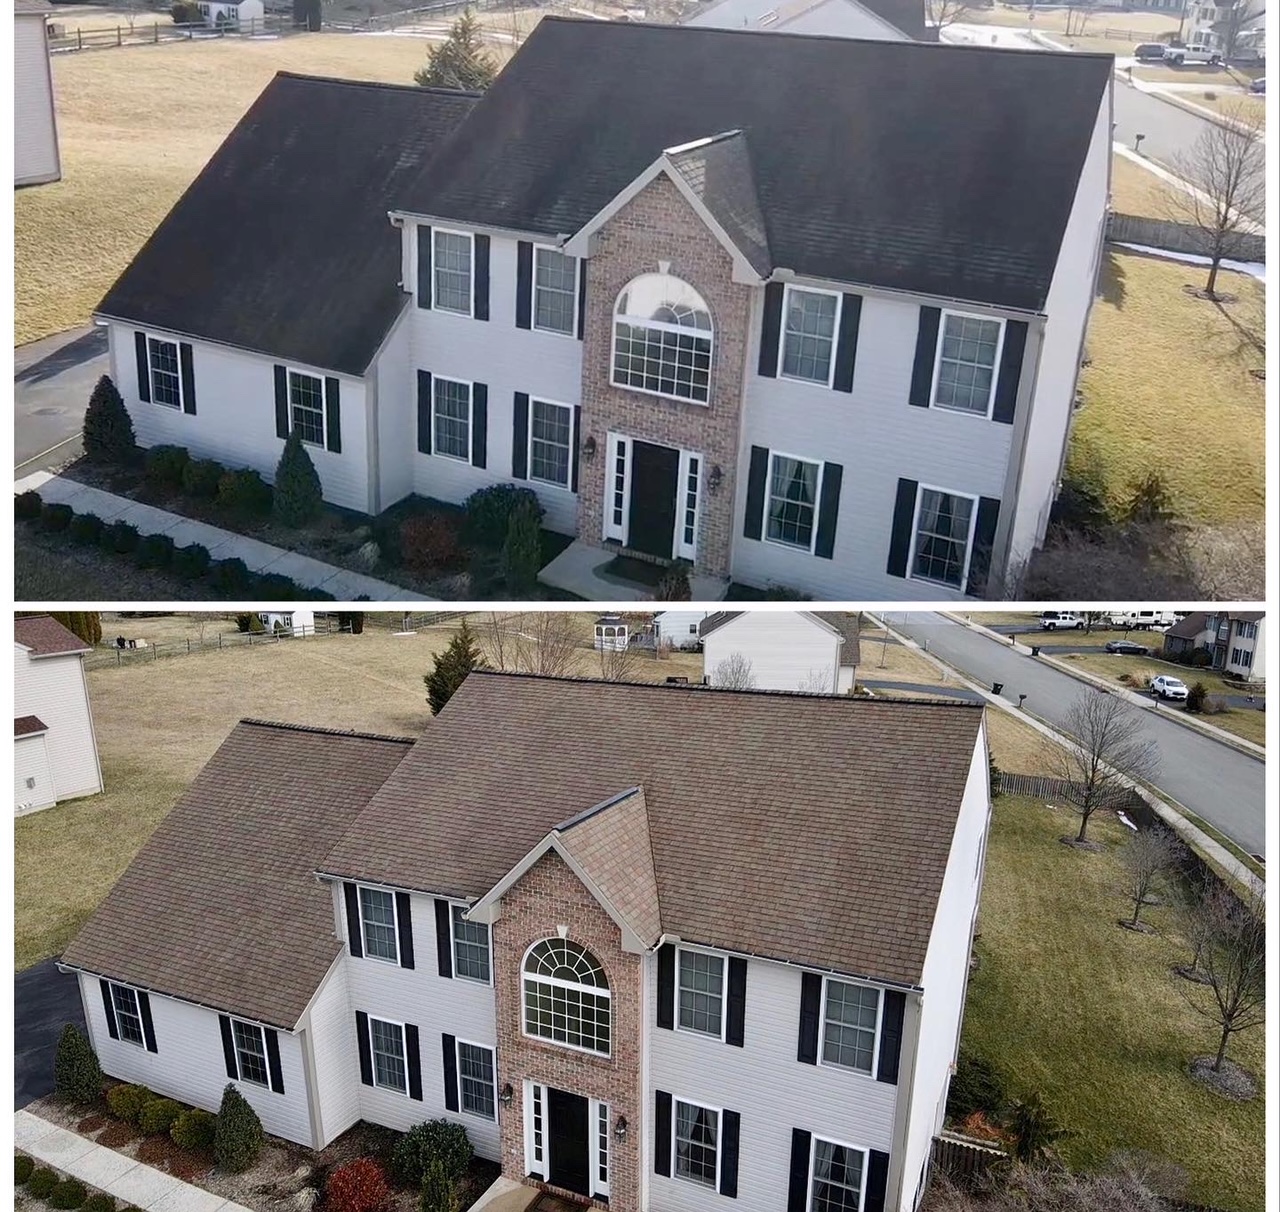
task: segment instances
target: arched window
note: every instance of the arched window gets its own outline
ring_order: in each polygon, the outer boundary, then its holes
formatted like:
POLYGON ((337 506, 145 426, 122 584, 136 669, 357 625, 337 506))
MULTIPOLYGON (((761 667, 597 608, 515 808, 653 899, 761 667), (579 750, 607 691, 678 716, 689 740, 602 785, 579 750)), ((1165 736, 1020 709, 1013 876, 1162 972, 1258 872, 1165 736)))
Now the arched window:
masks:
POLYGON ((608 982, 602 967, 592 954, 576 943, 555 937, 532 945, 526 956, 524 966, 524 984, 525 1030, 527 1034, 544 1038, 569 1046, 606 1055, 610 1054, 610 1028, 611 1006, 608 982))
POLYGON ((708 402, 713 335, 710 312, 704 300, 689 284, 669 274, 645 274, 633 280, 620 294, 615 309, 613 384, 703 404, 708 402))

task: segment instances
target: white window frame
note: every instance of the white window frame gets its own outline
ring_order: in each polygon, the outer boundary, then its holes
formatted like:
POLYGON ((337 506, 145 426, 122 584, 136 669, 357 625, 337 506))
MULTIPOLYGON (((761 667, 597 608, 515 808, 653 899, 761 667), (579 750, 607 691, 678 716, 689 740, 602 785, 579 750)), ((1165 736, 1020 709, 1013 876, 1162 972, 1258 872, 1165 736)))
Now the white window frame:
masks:
POLYGON ((818 1064, 827 1068, 864 1077, 873 1080, 877 1080, 885 999, 883 988, 864 981, 824 975, 819 1020, 818 1047, 818 1064), (872 1047, 872 1065, 869 1073, 825 1058, 825 1029, 827 1018, 829 985, 833 982, 872 990, 878 994, 876 1022, 872 1047))
POLYGON ((777 362, 775 369, 776 376, 787 381, 830 390, 833 386, 844 300, 842 292, 811 286, 800 286, 789 283, 784 286, 783 306, 779 334, 777 362), (826 383, 783 373, 787 337, 786 320, 790 297, 793 292, 832 296, 836 298, 836 306, 830 363, 826 383))
POLYGON ((113 1015, 117 1022, 117 1032, 120 1042, 146 1050, 146 1029, 141 1013, 140 1003, 137 989, 119 982, 108 981, 111 998, 113 1015), (133 998, 133 1016, 137 1019, 141 1040, 135 1040, 127 1038, 119 1024, 121 1012, 116 1003, 115 992, 118 989, 128 994, 133 998))
POLYGON ((723 1109, 688 1098, 673 1094, 672 1099, 670 1153, 670 1168, 672 1178, 703 1190, 709 1190, 719 1194, 723 1156, 723 1109), (685 1105, 713 1112, 716 1116, 716 1166, 715 1181, 713 1187, 678 1173, 678 1127, 679 1119, 678 1106, 681 1102, 685 1105))
POLYGON ((496 1049, 494 1045, 455 1037, 455 1079, 459 1113, 469 1115, 486 1122, 497 1123, 498 1103, 496 1049), (493 1103, 494 1109, 493 1115, 489 1116, 465 1106, 463 1094, 463 1079, 461 1057, 461 1045, 466 1045, 489 1053, 491 1058, 493 1103))
POLYGON ((231 1017, 231 1024, 233 1051, 237 1072, 237 1080, 265 1089, 270 1089, 270 1061, 266 1045, 265 1031, 262 1026, 243 1019, 231 1017), (237 1025, 243 1028, 257 1032, 262 1048, 263 1064, 267 1074, 267 1081, 259 1082, 252 1078, 245 1076, 244 1067, 241 1061, 241 1051, 236 1032, 237 1025))
POLYGON ((546 1085, 526 1078, 524 1082, 524 1125, 526 1173, 535 1175, 547 1181, 548 1132, 546 1085), (539 1108, 542 1138, 540 1142, 535 1138, 534 1115, 535 1104, 539 1108))
POLYGON ((147 389, 151 404, 185 415, 185 396, 182 378, 181 344, 176 337, 165 336, 149 331, 144 331, 147 355, 146 363, 147 375, 147 389), (154 372, 151 360, 151 342, 173 345, 177 359, 178 401, 176 405, 158 401, 156 397, 154 382, 154 372))
POLYGON ((870 1151, 867 1147, 851 1144, 816 1134, 811 1134, 808 1173, 808 1185, 806 1197, 806 1212, 814 1212, 814 1196, 816 1153, 816 1146, 819 1141, 837 1147, 859 1152, 863 1155, 862 1181, 859 1192, 859 1212, 865 1207, 868 1169, 870 1158, 870 1151))
POLYGON ((674 550, 677 557, 696 562, 704 491, 705 460, 701 452, 681 450, 678 473, 676 523, 674 538, 674 550), (694 500, 693 543, 685 543, 685 515, 687 507, 688 485, 691 474, 691 465, 695 461, 697 466, 694 500))
POLYGON ((289 433, 294 432, 294 408, 292 388, 294 376, 310 379, 318 383, 320 388, 321 441, 317 443, 298 434, 303 444, 313 448, 323 450, 327 449, 327 412, 325 392, 324 376, 295 366, 286 366, 286 394, 289 411, 289 433))
POLYGON ((461 902, 452 902, 450 906, 450 945, 454 978, 489 987, 493 986, 494 967, 492 929, 487 923, 467 923, 472 925, 479 924, 485 927, 487 942, 489 977, 488 981, 481 981, 474 977, 461 974, 458 967, 457 938, 455 926, 454 909, 460 908, 465 912, 467 905, 461 902))
POLYGON ((537 323, 537 260, 539 251, 549 251, 568 257, 564 250, 553 245, 534 243, 533 248, 533 257, 531 269, 530 300, 530 325, 532 330, 563 338, 576 340, 580 321, 579 315, 580 285, 583 268, 582 258, 571 257, 575 264, 572 311, 572 323, 569 332, 541 326, 537 323))
POLYGON ((474 434, 474 382, 441 375, 433 375, 431 391, 431 443, 433 456, 444 458, 470 466, 474 434), (466 457, 441 451, 437 439, 436 421, 437 417, 438 388, 440 383, 449 383, 466 387, 468 392, 467 403, 467 452, 466 457))
POLYGON ((980 500, 980 496, 930 484, 919 482, 917 486, 916 498, 913 515, 908 556, 908 579, 944 588, 965 595, 969 578, 980 500), (926 490, 969 500, 972 504, 962 574, 958 585, 919 575, 915 572, 916 546, 923 495, 926 490))
POLYGON ((999 374, 1005 337, 1007 329, 1007 320, 1001 317, 953 309, 941 309, 935 349, 928 408, 990 421, 993 414, 995 398, 999 382, 999 374), (992 373, 992 381, 985 413, 936 403, 936 397, 941 367, 943 343, 946 333, 946 322, 949 317, 998 323, 999 327, 992 373))
MULTIPOLYGON (((431 310, 467 318, 474 318, 475 290, 475 232, 443 227, 431 227, 431 251, 432 255, 431 268, 431 310), (440 306, 437 274, 439 266, 438 251, 436 247, 436 235, 452 235, 466 238, 469 246, 469 286, 466 312, 453 308, 440 306)), ((423 226, 419 226, 418 230, 420 239, 423 226)))
MULTIPOLYGON (((548 936, 540 936, 527 948, 522 958, 520 968, 520 1006, 521 1032, 524 1037, 548 1045, 611 1060, 616 1019, 612 1003, 612 986, 602 989, 539 974, 535 975, 528 973, 525 966, 533 949, 540 943, 546 941, 548 936), (598 997, 604 997, 609 1003, 609 1048, 606 1052, 554 1039, 528 1029, 528 1009, 525 998, 526 984, 530 979, 547 985, 586 992, 598 997)), ((584 947, 593 958, 599 963, 594 951, 584 947)))
POLYGON ((608 461, 605 486, 603 510, 603 536, 605 540, 614 539, 625 544, 629 530, 630 493, 632 458, 631 439, 625 435, 610 432, 607 439, 608 461), (622 493, 622 519, 620 524, 614 522, 616 468, 619 454, 624 463, 622 493))
POLYGON ((400 950, 398 909, 394 892, 389 889, 369 884, 357 884, 357 905, 362 953, 363 958, 400 967, 400 950), (360 893, 363 888, 390 896, 392 908, 393 926, 396 954, 394 960, 370 953, 365 930, 364 908, 360 893))
POLYGON ((815 489, 814 516, 811 538, 807 553, 812 556, 815 550, 820 520, 822 492, 825 469, 825 461, 783 451, 770 449, 768 471, 766 476, 761 536, 764 542, 788 551, 805 553, 807 548, 769 537, 769 515, 774 473, 774 462, 776 458, 790 459, 803 463, 816 465, 819 471, 815 489))
POLYGON ((410 1084, 409 1077, 405 1023, 371 1014, 368 1019, 370 1058, 372 1078, 374 1087, 407 1098, 410 1084), (400 1090, 393 1086, 384 1085, 378 1081, 378 1071, 374 1041, 373 1025, 375 1021, 398 1028, 401 1042, 401 1060, 404 1067, 405 1079, 405 1088, 400 1090))
POLYGON ((728 956, 724 953, 711 949, 681 944, 677 946, 675 980, 675 1026, 677 1030, 700 1038, 724 1041, 726 1037, 728 1002, 728 956), (680 956, 686 952, 692 954, 701 954, 719 958, 722 962, 721 1018, 719 1035, 682 1025, 680 1018, 680 956))
POLYGON ((612 1157, 609 1143, 613 1120, 609 1105, 600 1100, 589 1099, 589 1154, 590 1176, 589 1186, 593 1197, 603 1196, 607 1197, 610 1193, 610 1184, 612 1157), (604 1181, 600 1180, 601 1156, 602 1149, 601 1140, 600 1119, 602 1112, 604 1117, 603 1148, 603 1160, 606 1176, 604 1181))
MULTIPOLYGON (((713 393, 717 343, 715 326, 709 305, 705 309, 713 327, 707 330, 619 315, 618 302, 636 279, 632 278, 615 297, 610 317, 611 329, 609 375, 609 385, 625 391, 632 391, 658 399, 671 400, 701 408, 710 408, 713 393), (701 336, 709 341, 707 396, 705 400, 662 392, 621 382, 616 379, 617 328, 620 321, 629 323, 634 327, 647 327, 654 330, 672 332, 686 336, 701 336)), ((697 294, 705 305, 706 300, 686 279, 678 278, 697 294)), ((635 277, 647 276, 643 273, 635 277)))
POLYGON ((575 407, 556 400, 530 394, 529 418, 526 453, 529 481, 551 489, 568 493, 574 495, 573 486, 573 459, 578 439, 575 407), (566 410, 569 414, 569 457, 566 482, 562 484, 535 476, 533 472, 533 463, 534 421, 533 410, 535 404, 542 404, 566 410))

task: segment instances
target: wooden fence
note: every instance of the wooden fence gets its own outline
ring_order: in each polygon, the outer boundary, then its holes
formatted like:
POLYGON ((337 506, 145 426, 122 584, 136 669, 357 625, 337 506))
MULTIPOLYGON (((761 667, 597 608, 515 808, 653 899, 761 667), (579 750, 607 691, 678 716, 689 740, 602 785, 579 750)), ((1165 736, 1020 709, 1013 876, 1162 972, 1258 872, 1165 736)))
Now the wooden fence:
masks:
MULTIPOLYGON (((1138 244, 1184 254, 1205 255, 1205 233, 1194 225, 1167 220, 1112 212, 1108 219, 1107 239, 1111 241, 1138 244)), ((1228 259, 1265 264, 1266 237, 1260 233, 1240 232, 1228 236, 1228 259)))
POLYGON ((993 1167, 1009 1157, 1002 1149, 950 1133, 945 1132, 933 1138, 931 1150, 931 1164, 934 1171, 940 1171, 958 1186, 967 1187, 986 1175, 993 1167))
POLYGON ((163 43, 177 41, 197 41, 214 40, 226 37, 253 37, 291 32, 294 27, 291 18, 272 15, 261 18, 253 18, 236 25, 177 24, 154 21, 91 29, 78 28, 73 30, 64 29, 56 20, 49 23, 48 45, 52 52, 66 52, 163 43))

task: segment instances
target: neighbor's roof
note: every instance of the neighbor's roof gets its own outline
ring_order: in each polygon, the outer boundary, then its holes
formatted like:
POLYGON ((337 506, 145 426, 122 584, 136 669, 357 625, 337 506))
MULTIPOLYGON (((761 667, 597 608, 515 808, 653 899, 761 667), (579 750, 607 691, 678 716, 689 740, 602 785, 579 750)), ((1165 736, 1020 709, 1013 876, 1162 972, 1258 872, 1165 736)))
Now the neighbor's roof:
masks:
POLYGON ((1209 616, 1206 612, 1192 612, 1183 619, 1166 629, 1163 636, 1185 639, 1193 639, 1206 629, 1209 616))
MULTIPOLYGON (((846 0, 856 7, 860 7, 870 12, 901 33, 917 41, 937 41, 937 31, 926 24, 924 0, 846 0)), ((828 0, 760 0, 754 15, 748 18, 748 28, 760 29, 781 29, 828 0)), ((689 15, 688 20, 697 20, 718 7, 723 0, 705 5, 689 15)))
POLYGON ((726 132, 743 132, 754 189, 742 183, 743 156, 732 167, 732 196, 756 198, 771 266, 830 280, 1033 310, 1043 308, 1084 161, 1111 78, 1112 56, 982 48, 545 17, 438 155, 396 198, 396 208, 447 221, 557 236, 577 232, 670 149, 726 132))
POLYGON ((36 15, 47 14, 54 11, 52 5, 41 0, 14 0, 15 10, 15 15, 36 15))
MULTIPOLYGON (((860 663, 859 618, 858 613, 813 611, 814 612, 796 612, 823 621, 844 640, 840 654, 841 666, 855 666, 860 663)), ((702 639, 715 632, 725 625, 742 616, 746 612, 722 611, 707 616, 699 626, 699 634, 702 639)))
POLYGON ((333 80, 277 73, 98 306, 99 314, 352 375, 364 373, 406 302, 401 280, 401 237, 388 220, 389 201, 427 164, 442 138, 458 124, 476 102, 473 94, 405 86, 333 80))
POLYGON ((245 720, 236 726, 64 953, 64 963, 131 984, 291 1030, 342 947, 334 932, 331 893, 313 874, 320 861, 410 749, 411 740, 245 720))
POLYGON ((20 717, 16 717, 14 723, 14 733, 16 738, 37 734, 48 731, 47 726, 36 715, 26 715, 20 717))
MULTIPOLYGON (((560 821, 618 797, 592 824, 583 859, 599 866, 601 854, 635 854, 638 806, 618 794, 629 787, 642 787, 661 930, 696 943, 908 983, 919 981, 982 714, 972 705, 628 684, 474 672, 319 867, 325 873, 475 901, 494 888, 560 821)), ((630 916, 639 916, 645 876, 615 870, 630 916)))
POLYGON ((93 649, 62 624, 49 615, 21 618, 14 618, 15 641, 30 650, 33 657, 45 657, 89 652, 93 649))

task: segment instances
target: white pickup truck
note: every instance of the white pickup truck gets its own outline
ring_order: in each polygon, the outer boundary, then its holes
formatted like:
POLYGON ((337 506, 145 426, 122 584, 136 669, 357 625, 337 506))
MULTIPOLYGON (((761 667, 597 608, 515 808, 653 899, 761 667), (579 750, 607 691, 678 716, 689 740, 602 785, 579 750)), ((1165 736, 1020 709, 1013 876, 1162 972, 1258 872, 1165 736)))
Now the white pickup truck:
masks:
POLYGON ((1216 65, 1222 62, 1222 53, 1206 44, 1197 43, 1178 47, 1170 46, 1164 51, 1163 60, 1178 67, 1187 64, 1205 64, 1216 65))

